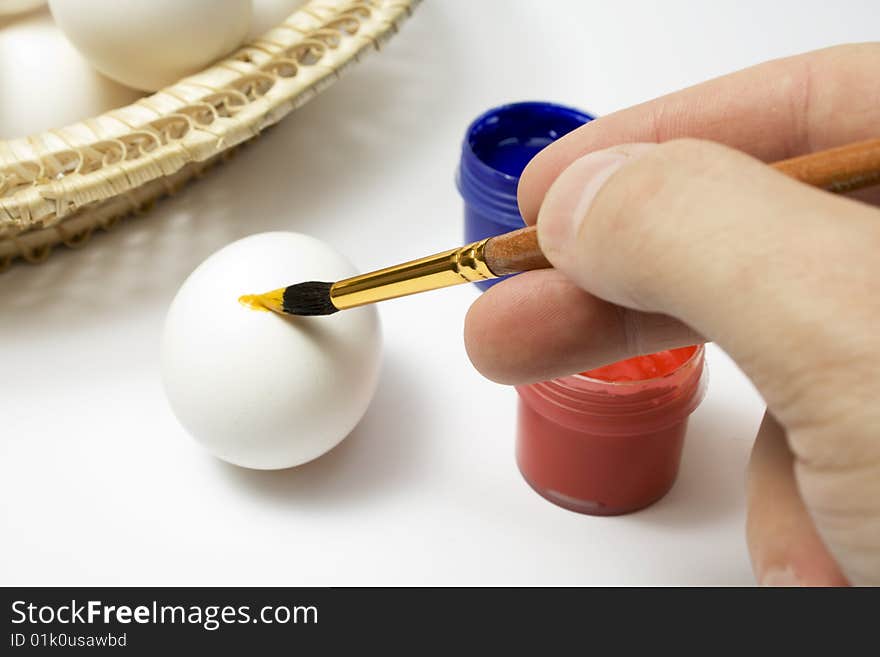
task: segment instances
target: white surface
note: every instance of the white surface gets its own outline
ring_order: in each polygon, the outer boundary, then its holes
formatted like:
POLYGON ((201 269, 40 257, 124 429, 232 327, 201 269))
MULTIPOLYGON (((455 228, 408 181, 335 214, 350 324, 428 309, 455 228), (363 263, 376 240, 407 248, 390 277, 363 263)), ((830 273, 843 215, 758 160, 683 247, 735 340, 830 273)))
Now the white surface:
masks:
POLYGON ((593 518, 564 511, 536 496, 521 479, 513 462, 514 391, 483 380, 469 365, 461 340, 462 315, 478 291, 469 286, 388 302, 380 307, 385 333, 385 363, 376 397, 363 422, 337 450, 297 470, 268 473, 244 471, 216 461, 186 435, 170 413, 159 382, 158 347, 162 318, 175 290, 197 263, 223 244, 256 231, 283 229, 311 233, 335 245, 364 269, 450 247, 461 240, 461 205, 452 181, 462 131, 471 118, 492 105, 516 99, 549 99, 581 106, 600 114, 765 59, 846 41, 876 38, 877 2, 525 2, 426 2, 381 55, 368 60, 223 167, 150 213, 127 222, 80 251, 60 253, 38 268, 23 266, 0 276, 0 348, 2 352, 2 520, 5 536, 0 583, 19 584, 749 584, 752 578, 743 539, 743 470, 763 406, 752 388, 718 349, 709 349, 711 379, 708 397, 693 416, 679 481, 664 500, 643 512, 617 518, 593 518))
POLYGON ((171 305, 163 328, 160 355, 163 386, 175 415, 191 435, 214 454, 228 463, 263 470, 275 470, 304 464, 330 451, 349 435, 365 414, 377 387, 382 355, 379 316, 375 305, 354 308, 331 319, 307 316, 293 321, 262 308, 263 312, 246 308, 238 300, 238 295, 277 289, 292 281, 337 281, 357 274, 355 267, 328 244, 311 236, 287 231, 271 231, 252 235, 225 246, 209 257, 187 278, 171 305))

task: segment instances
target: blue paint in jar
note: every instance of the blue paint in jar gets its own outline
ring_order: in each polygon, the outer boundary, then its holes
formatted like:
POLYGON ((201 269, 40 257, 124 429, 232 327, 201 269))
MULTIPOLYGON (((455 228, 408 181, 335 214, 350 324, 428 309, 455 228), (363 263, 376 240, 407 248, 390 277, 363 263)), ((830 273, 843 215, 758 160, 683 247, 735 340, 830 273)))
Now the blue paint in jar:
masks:
MULTIPOLYGON (((455 182, 464 201, 465 229, 465 244, 525 226, 517 205, 517 189, 520 175, 530 160, 547 145, 593 119, 590 114, 573 108, 546 102, 521 102, 493 108, 476 118, 467 128, 455 182)), ((475 283, 484 290, 502 279, 475 283)))

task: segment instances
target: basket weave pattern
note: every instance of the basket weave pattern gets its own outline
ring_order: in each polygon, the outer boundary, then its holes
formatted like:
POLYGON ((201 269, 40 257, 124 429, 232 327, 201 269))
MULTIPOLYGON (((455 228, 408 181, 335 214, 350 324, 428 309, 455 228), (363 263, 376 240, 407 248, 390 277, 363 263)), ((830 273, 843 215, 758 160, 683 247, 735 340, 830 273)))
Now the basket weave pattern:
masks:
POLYGON ((30 262, 42 262, 59 242, 75 248, 86 242, 95 228, 108 229, 124 215, 146 209, 156 198, 173 192, 219 159, 229 155, 235 146, 253 137, 333 83, 347 67, 391 37, 419 0, 312 0, 278 26, 214 66, 129 105, 67 127, 34 136, 0 142, 0 272, 19 256, 30 262))

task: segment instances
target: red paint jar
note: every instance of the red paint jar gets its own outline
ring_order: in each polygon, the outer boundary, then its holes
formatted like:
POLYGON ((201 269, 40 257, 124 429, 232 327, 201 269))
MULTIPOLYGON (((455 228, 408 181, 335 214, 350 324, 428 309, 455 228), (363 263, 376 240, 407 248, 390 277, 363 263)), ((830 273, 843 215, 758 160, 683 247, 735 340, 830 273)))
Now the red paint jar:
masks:
POLYGON ((672 487, 677 475, 688 418, 703 398, 707 373, 704 367, 704 347, 680 349, 626 361, 586 373, 518 387, 519 409, 516 456, 521 473, 534 490, 553 503, 573 511, 593 515, 618 515, 638 510, 660 499, 672 487))

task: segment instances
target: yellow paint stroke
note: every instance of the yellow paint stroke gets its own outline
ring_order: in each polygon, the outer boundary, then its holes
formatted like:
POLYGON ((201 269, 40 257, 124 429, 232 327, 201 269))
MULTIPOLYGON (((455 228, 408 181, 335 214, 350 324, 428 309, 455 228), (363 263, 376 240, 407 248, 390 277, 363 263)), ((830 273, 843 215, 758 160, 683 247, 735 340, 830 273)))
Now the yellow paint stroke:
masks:
POLYGON ((238 300, 241 304, 253 310, 262 311, 272 311, 283 314, 283 295, 286 288, 281 288, 262 294, 249 294, 240 296, 238 300))
POLYGON ((270 310, 264 306, 261 300, 261 295, 248 294, 240 296, 238 300, 241 304, 253 310, 267 312, 270 310))

